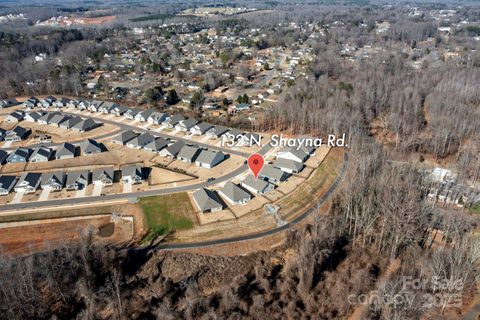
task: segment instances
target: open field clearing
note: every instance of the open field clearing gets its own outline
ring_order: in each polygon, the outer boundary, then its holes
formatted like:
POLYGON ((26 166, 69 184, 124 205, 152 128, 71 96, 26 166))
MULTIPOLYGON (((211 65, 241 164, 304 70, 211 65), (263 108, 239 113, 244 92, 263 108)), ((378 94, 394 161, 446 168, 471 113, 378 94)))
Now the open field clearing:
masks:
POLYGON ((141 198, 138 204, 143 212, 145 218, 144 223, 145 227, 150 230, 150 234, 145 239, 150 240, 155 236, 165 234, 172 231, 179 230, 189 230, 194 226, 194 222, 195 217, 193 208, 186 193, 180 193, 161 196, 156 196, 141 198))
POLYGON ((133 219, 125 217, 112 219, 112 215, 104 215, 100 216, 90 216, 29 221, 4 223, 0 224, 0 246, 3 252, 7 254, 23 254, 55 248, 67 244, 76 243, 88 239, 89 235, 93 235, 93 241, 105 244, 118 244, 130 241, 133 236, 133 219))

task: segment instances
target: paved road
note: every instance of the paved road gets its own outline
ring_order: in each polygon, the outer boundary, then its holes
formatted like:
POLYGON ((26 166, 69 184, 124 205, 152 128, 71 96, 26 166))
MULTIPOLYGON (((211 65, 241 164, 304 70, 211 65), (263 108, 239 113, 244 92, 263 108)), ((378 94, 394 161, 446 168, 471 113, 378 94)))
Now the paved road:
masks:
MULTIPOLYGON (((82 117, 87 118, 89 117, 96 120, 118 126, 124 131, 128 130, 132 130, 138 132, 148 132, 154 136, 159 137, 167 138, 176 141, 182 141, 189 144, 194 144, 206 148, 224 152, 241 156, 247 157, 251 154, 244 152, 240 151, 229 148, 221 147, 190 140, 191 139, 170 135, 160 132, 153 130, 144 129, 144 128, 129 124, 99 117, 94 114, 90 114, 82 113, 82 117)), ((80 115, 77 113, 72 113, 64 111, 61 113, 72 115, 80 115)))
MULTIPOLYGON (((75 205, 96 202, 105 202, 117 200, 129 199, 148 196, 160 195, 183 192, 190 191, 206 187, 209 187, 219 183, 228 181, 249 169, 247 165, 243 163, 243 165, 212 181, 206 182, 201 182, 191 185, 143 191, 139 192, 117 194, 100 196, 92 196, 81 198, 55 199, 40 201, 20 203, 12 203, 0 206, 0 212, 11 210, 28 209, 40 207, 71 205, 75 205)), ((270 144, 265 144, 259 151, 260 154, 264 155, 272 148, 270 144)))
MULTIPOLYGON (((29 148, 31 149, 37 147, 54 147, 62 145, 64 143, 53 143, 55 142, 41 143, 42 142, 30 145, 29 145, 23 148, 29 148)), ((93 137, 89 139, 99 140, 112 136, 112 137, 122 132, 122 131, 123 130, 119 129, 118 130, 93 137)), ((6 148, 0 148, 3 150, 7 151, 11 151, 16 149, 19 147, 8 147, 6 148)), ((71 142, 73 144, 77 143, 75 142, 79 142, 82 140, 71 142)))
MULTIPOLYGON (((344 178, 346 170, 348 166, 349 156, 347 152, 345 152, 342 166, 339 174, 332 185, 330 187, 319 199, 317 203, 309 209, 293 220, 282 226, 272 229, 252 234, 222 239, 201 242, 189 243, 162 243, 152 248, 147 248, 147 250, 168 249, 168 250, 196 248, 221 244, 224 244, 256 239, 275 234, 286 230, 303 220, 315 211, 318 207, 326 202, 340 184, 344 178)), ((146 249, 137 249, 141 251, 146 249)))
POLYGON ((465 315, 463 319, 466 320, 476 320, 480 318, 480 304, 477 304, 465 315))

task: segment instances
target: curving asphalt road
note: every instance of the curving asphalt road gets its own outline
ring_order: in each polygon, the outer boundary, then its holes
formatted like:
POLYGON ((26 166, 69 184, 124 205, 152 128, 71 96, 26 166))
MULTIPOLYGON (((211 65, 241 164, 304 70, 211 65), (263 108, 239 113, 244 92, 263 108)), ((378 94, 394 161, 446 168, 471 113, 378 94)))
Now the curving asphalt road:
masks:
MULTIPOLYGON (((342 166, 340 170, 340 173, 327 191, 321 196, 316 204, 293 220, 282 226, 264 231, 256 233, 240 236, 215 240, 191 243, 162 243, 152 248, 147 248, 147 250, 151 250, 166 249, 170 250, 181 249, 197 248, 221 244, 225 244, 256 239, 275 234, 286 230, 303 220, 315 211, 317 207, 325 203, 333 193, 345 177, 345 173, 348 166, 349 158, 348 152, 345 152, 342 166)), ((146 249, 137 249, 141 251, 146 249)))
MULTIPOLYGON (((147 132, 154 136, 172 140, 177 141, 182 141, 188 144, 194 144, 206 148, 223 152, 237 155, 247 157, 251 154, 229 148, 221 147, 195 141, 185 138, 170 135, 160 132, 154 130, 144 129, 144 128, 129 124, 99 117, 98 117, 93 114, 81 114, 82 117, 86 118, 90 117, 91 118, 102 122, 111 124, 121 128, 123 130, 130 130, 138 132, 147 132)), ((72 115, 80 115, 78 113, 74 113, 62 111, 63 114, 72 115)))
MULTIPOLYGON (((50 206, 74 205, 95 202, 106 202, 115 200, 136 198, 148 196, 169 194, 189 191, 211 186, 227 181, 246 171, 249 167, 245 164, 225 175, 208 182, 202 182, 190 185, 162 189, 120 194, 97 196, 92 196, 80 198, 58 199, 23 203, 9 204, 0 206, 0 211, 14 210, 50 206)), ((151 250, 166 249, 170 250, 194 248, 231 243, 261 238, 267 236, 286 230, 303 220, 315 211, 317 207, 326 202, 333 193, 344 178, 349 159, 348 152, 345 152, 342 166, 339 174, 328 190, 321 196, 316 204, 291 221, 284 225, 276 228, 256 233, 222 239, 201 242, 189 243, 164 243, 150 248, 134 249, 135 250, 151 250)), ((91 117, 117 126, 124 130, 132 130, 144 132, 150 132, 152 135, 192 143, 192 141, 187 139, 172 136, 155 131, 145 129, 130 125, 96 117, 91 117)), ((247 157, 250 155, 240 151, 210 145, 198 142, 195 142, 197 145, 212 149, 247 157)), ((267 143, 257 152, 264 155, 272 148, 271 144, 267 143)), ((66 114, 72 114, 74 113, 62 112, 66 114)))
MULTIPOLYGON (((0 212, 10 210, 18 210, 49 206, 54 206, 75 205, 96 202, 106 202, 116 200, 137 198, 142 197, 175 193, 190 191, 206 187, 212 186, 219 183, 227 181, 246 171, 248 167, 245 163, 243 165, 220 177, 219 177, 214 180, 206 182, 202 182, 190 185, 167 188, 128 193, 99 196, 90 196, 79 198, 58 199, 54 199, 42 201, 8 204, 0 206, 0 212)), ((258 151, 259 154, 265 155, 272 147, 269 142, 258 151)))

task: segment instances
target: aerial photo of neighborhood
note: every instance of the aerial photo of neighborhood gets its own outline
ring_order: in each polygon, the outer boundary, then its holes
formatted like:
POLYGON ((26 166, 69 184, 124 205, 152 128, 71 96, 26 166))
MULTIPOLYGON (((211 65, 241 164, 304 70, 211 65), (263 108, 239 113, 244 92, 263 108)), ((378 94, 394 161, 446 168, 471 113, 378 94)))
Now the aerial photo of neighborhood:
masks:
POLYGON ((56 1, 0 0, 0 319, 453 319, 480 320, 480 2, 464 0, 398 1, 383 0, 253 1, 56 1))

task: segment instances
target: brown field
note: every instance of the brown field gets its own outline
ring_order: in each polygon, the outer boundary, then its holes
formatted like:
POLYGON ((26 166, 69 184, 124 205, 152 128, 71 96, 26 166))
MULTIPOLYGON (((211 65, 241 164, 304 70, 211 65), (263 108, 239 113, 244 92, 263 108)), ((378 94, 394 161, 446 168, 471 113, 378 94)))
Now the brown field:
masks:
POLYGON ((100 216, 91 216, 29 221, 4 223, 0 228, 0 247, 3 253, 15 255, 22 254, 26 254, 59 247, 66 244, 79 243, 83 239, 87 239, 90 232, 93 236, 93 241, 106 244, 118 244, 127 242, 131 240, 133 236, 133 222, 127 218, 112 219, 110 215, 102 215, 100 216))

